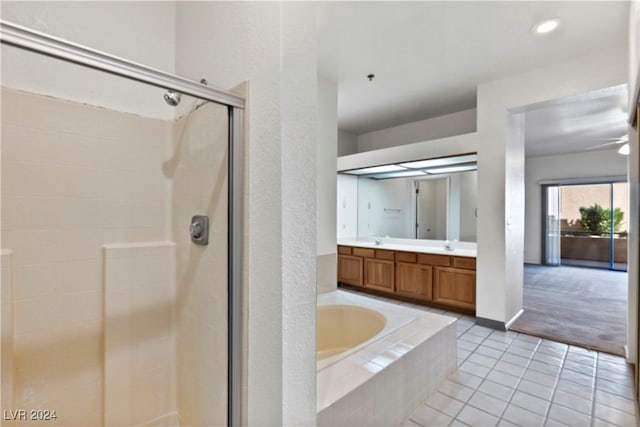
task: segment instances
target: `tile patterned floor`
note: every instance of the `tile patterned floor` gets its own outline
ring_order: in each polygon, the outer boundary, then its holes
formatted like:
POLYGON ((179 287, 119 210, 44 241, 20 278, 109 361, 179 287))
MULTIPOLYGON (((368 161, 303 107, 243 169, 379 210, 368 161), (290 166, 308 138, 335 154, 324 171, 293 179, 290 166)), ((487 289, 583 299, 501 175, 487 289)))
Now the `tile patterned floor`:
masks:
POLYGON ((631 427, 638 425, 633 397, 632 371, 623 358, 513 332, 502 332, 475 325, 474 317, 378 298, 389 302, 458 317, 458 372, 451 376, 427 402, 416 410, 403 427, 460 426, 524 426, 567 426, 592 427, 615 426, 631 427))

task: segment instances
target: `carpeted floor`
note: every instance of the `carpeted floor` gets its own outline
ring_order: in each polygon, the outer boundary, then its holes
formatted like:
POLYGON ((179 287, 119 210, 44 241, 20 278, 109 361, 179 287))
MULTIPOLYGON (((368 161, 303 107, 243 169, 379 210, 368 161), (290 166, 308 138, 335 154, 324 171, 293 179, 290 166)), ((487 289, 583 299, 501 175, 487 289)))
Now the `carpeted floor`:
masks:
POLYGON ((624 356, 624 346, 626 342, 627 286, 627 276, 625 272, 563 266, 556 267, 535 265, 525 265, 524 274, 524 313, 512 326, 513 330, 605 352, 624 356))

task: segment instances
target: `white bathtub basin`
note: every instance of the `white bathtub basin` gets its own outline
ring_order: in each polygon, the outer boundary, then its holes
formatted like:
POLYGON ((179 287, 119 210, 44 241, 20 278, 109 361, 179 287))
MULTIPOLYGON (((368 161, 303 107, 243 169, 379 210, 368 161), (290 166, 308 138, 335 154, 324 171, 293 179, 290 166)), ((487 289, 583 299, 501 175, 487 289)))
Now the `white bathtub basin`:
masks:
POLYGON ((376 336, 386 325, 386 318, 381 314, 371 309, 352 305, 337 304, 319 306, 317 310, 317 360, 323 360, 354 348, 376 336))

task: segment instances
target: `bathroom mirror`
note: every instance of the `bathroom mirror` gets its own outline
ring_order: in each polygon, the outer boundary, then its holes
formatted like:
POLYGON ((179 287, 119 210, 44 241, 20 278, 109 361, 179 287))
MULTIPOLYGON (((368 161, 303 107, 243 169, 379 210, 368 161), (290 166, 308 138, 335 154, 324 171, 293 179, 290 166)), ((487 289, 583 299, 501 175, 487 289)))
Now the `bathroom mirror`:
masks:
POLYGON ((477 167, 475 154, 391 165, 384 165, 338 174, 338 237, 347 237, 386 236, 398 238, 453 240, 476 242, 477 167), (401 170, 408 166, 420 166, 420 170, 401 170), (429 164, 437 159, 438 165, 429 164))

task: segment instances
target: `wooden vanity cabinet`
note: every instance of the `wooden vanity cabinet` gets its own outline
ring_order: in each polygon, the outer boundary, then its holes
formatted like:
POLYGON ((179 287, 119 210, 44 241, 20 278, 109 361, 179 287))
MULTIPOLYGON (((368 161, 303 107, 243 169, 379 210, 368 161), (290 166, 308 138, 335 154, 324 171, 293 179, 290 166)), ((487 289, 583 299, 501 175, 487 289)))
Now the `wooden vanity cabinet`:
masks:
POLYGON ((390 293, 394 293, 394 274, 395 266, 394 261, 390 260, 370 258, 364 258, 364 287, 390 293))
POLYGON ((371 252, 364 253, 364 287, 388 293, 394 293, 395 289, 395 251, 379 249, 365 249, 371 252))
POLYGON ((433 301, 438 303, 469 310, 475 310, 476 296, 476 274, 475 270, 464 269, 452 267, 435 267, 435 277, 433 291, 433 301))
POLYGON ((443 307, 461 310, 467 312, 474 312, 476 300, 476 258, 441 255, 358 247, 338 246, 338 281, 344 284, 380 292, 443 307))
POLYGON ((429 265, 425 265, 414 263, 398 261, 396 264, 396 294, 404 296, 428 301, 432 301, 432 287, 433 267, 429 265))
POLYGON ((356 286, 363 286, 364 281, 363 278, 363 258, 359 256, 352 256, 352 247, 338 246, 338 263, 337 268, 338 278, 338 282, 356 286))

